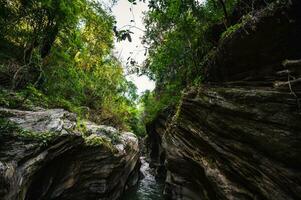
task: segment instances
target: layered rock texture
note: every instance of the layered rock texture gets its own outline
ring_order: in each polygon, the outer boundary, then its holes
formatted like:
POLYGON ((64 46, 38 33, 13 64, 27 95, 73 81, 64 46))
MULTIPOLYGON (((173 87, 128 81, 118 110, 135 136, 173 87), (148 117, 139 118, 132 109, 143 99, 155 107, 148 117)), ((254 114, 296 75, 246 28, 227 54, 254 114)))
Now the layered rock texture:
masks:
POLYGON ((90 122, 79 122, 74 114, 68 112, 61 109, 54 109, 50 110, 38 109, 34 111, 27 111, 15 110, 0 108, 1 116, 7 119, 7 127, 2 127, 0 138, 0 200, 40 200, 44 199, 63 200, 93 200, 98 199, 111 200, 118 199, 125 190, 137 183, 140 164, 139 159, 138 139, 131 133, 120 133, 115 129, 111 127, 97 125, 90 122))
MULTIPOLYGON (((204 73, 205 83, 201 86, 188 89, 183 96, 181 103, 171 123, 162 125, 153 125, 156 131, 148 134, 151 138, 154 134, 160 138, 153 141, 162 141, 162 146, 166 154, 165 165, 167 172, 165 192, 169 199, 188 200, 225 200, 296 200, 301 199, 301 105, 299 100, 301 96, 299 79, 301 66, 298 61, 301 57, 301 11, 300 1, 290 1, 286 4, 272 4, 265 8, 254 13, 235 30, 227 34, 221 41, 217 49, 210 55, 205 63, 204 73), (168 127, 163 130, 155 127, 168 127)), ((155 119, 160 122, 165 119, 155 119)))
POLYGON ((170 120, 172 117, 174 108, 167 108, 158 115, 155 120, 154 120, 148 124, 146 124, 146 130, 148 134, 148 136, 145 141, 147 149, 146 153, 150 159, 150 167, 154 168, 156 174, 154 175, 158 178, 164 179, 166 175, 166 169, 164 164, 165 162, 166 154, 164 146, 163 148, 162 138, 166 129, 167 129, 167 124, 169 124, 170 120))

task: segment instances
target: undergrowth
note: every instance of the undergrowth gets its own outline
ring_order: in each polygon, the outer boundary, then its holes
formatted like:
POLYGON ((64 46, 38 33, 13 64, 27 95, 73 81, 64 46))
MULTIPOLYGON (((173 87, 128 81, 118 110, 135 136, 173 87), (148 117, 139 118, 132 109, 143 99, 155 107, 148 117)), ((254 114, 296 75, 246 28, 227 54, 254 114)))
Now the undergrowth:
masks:
POLYGON ((19 127, 14 123, 9 121, 9 120, 2 117, 0 117, 0 134, 3 135, 12 135, 23 139, 28 140, 38 141, 41 146, 45 146, 56 137, 60 134, 59 133, 53 132, 37 132, 33 131, 25 130, 19 127))

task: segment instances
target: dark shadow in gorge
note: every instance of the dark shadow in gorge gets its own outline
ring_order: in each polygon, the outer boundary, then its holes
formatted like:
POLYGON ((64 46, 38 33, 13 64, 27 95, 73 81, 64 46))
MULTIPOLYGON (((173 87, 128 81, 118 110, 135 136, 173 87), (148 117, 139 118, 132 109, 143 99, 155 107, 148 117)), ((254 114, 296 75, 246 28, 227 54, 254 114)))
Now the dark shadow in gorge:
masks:
POLYGON ((60 186, 61 185, 61 181, 65 179, 66 181, 66 175, 70 170, 74 172, 75 169, 70 169, 70 166, 72 166, 72 158, 73 157, 68 154, 64 154, 52 160, 47 164, 46 164, 34 175, 33 180, 28 188, 26 195, 25 200, 40 200, 55 199, 54 195, 60 186))

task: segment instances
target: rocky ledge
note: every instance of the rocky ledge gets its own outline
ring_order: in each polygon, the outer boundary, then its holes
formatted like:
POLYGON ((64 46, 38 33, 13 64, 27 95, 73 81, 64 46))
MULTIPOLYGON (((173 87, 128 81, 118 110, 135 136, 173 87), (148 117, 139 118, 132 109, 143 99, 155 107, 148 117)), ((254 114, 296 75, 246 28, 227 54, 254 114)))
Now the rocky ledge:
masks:
POLYGON ((7 200, 35 200, 39 199, 66 200, 93 200, 97 199, 106 200, 113 200, 118 199, 123 192, 128 188, 136 184, 138 180, 140 163, 139 156, 138 140, 134 134, 126 132, 121 133, 111 127, 99 125, 86 121, 78 121, 76 115, 61 109, 49 109, 51 110, 37 109, 34 111, 25 111, 0 108, 1 119, 0 146, 0 199, 7 200))
POLYGON ((187 89, 183 96, 182 100, 171 120, 167 120, 159 115, 148 130, 155 147, 160 140, 160 152, 165 152, 165 165, 167 172, 165 192, 169 199, 184 200, 301 200, 301 108, 300 104, 301 90, 300 84, 301 54, 300 38, 301 32, 301 11, 300 1, 287 1, 288 4, 274 3, 252 14, 233 31, 225 34, 219 45, 204 63, 204 82, 202 86, 187 89), (162 125, 162 121, 172 121, 162 125))

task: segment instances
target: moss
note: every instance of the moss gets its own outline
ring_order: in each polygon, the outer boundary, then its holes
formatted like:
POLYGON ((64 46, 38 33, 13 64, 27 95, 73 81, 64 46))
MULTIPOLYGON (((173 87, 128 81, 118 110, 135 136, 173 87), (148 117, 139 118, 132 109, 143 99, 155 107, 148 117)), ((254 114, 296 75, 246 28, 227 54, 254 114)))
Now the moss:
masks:
POLYGON ((227 27, 227 30, 223 32, 221 36, 221 40, 223 40, 231 35, 243 26, 243 25, 242 23, 238 23, 234 25, 229 27, 228 29, 227 27))
POLYGON ((24 105, 28 105, 29 103, 29 101, 25 99, 23 93, 21 93, 13 92, 1 89, 0 92, 0 106, 4 107, 13 108, 24 107, 24 105))
POLYGON ((245 25, 249 22, 253 20, 252 15, 250 14, 246 14, 248 15, 244 15, 239 23, 237 23, 227 28, 227 30, 223 32, 221 36, 221 40, 225 40, 224 39, 229 37, 230 36, 239 29, 245 27, 245 25))
POLYGON ((101 132, 102 132, 111 139, 112 144, 116 144, 121 142, 120 139, 120 132, 116 131, 118 130, 114 131, 111 131, 107 129, 103 128, 99 128, 98 131, 101 132))
POLYGON ((100 146, 105 143, 104 138, 101 137, 95 134, 93 134, 88 137, 84 137, 86 145, 91 146, 100 146))
POLYGON ((16 125, 10 122, 6 119, 5 119, 2 117, 0 117, 0 134, 8 134, 12 133, 17 129, 16 125))
POLYGON ((117 150, 110 141, 103 137, 99 136, 95 134, 92 134, 88 137, 84 137, 85 143, 88 146, 96 147, 98 146, 102 146, 106 148, 111 152, 113 153, 118 151, 117 150))
POLYGON ((0 134, 12 135, 15 136, 19 137, 23 139, 28 139, 37 141, 42 145, 46 145, 52 140, 60 134, 56 132, 37 132, 26 130, 23 129, 19 127, 14 123, 13 123, 6 119, 2 118, 0 118, 0 134))
POLYGON ((183 102, 182 97, 176 108, 176 111, 174 116, 173 117, 172 122, 174 122, 179 118, 181 110, 182 102, 182 100, 183 102))
POLYGON ((120 143, 121 142, 120 137, 120 135, 118 134, 112 134, 110 138, 112 143, 115 144, 120 143))
POLYGON ((84 136, 82 137, 87 137, 91 135, 92 134, 88 131, 85 123, 84 120, 80 119, 82 118, 77 118, 76 127, 75 126, 76 131, 77 131, 82 135, 84 136))
POLYGON ((111 140, 111 141, 94 133, 93 133, 89 130, 88 130, 84 120, 80 119, 78 119, 75 130, 80 133, 82 136, 87 146, 94 146, 92 147, 99 146, 103 146, 107 148, 112 152, 116 151, 116 148, 112 145, 114 144, 119 140, 118 133, 116 134, 108 130, 103 128, 99 128, 99 130, 97 131, 104 132, 106 136, 108 136, 111 140))
POLYGON ((51 100, 39 90, 32 86, 28 86, 24 92, 23 92, 27 97, 28 95, 28 100, 30 101, 32 106, 36 105, 39 106, 46 108, 48 108, 51 104, 51 100))
POLYGON ((32 86, 28 86, 27 88, 21 91, 13 91, 0 88, 0 107, 3 107, 17 109, 23 109, 30 110, 37 106, 39 106, 45 108, 62 108, 68 111, 75 113, 79 116, 83 118, 87 118, 87 108, 85 107, 75 105, 68 101, 60 97, 55 96, 57 97, 48 96, 43 93, 39 90, 32 86))
POLYGON ((56 133, 57 132, 36 132, 24 130, 20 130, 19 132, 18 130, 18 136, 25 138, 31 139, 34 140, 39 141, 42 143, 40 144, 46 145, 56 137, 60 134, 56 133))

